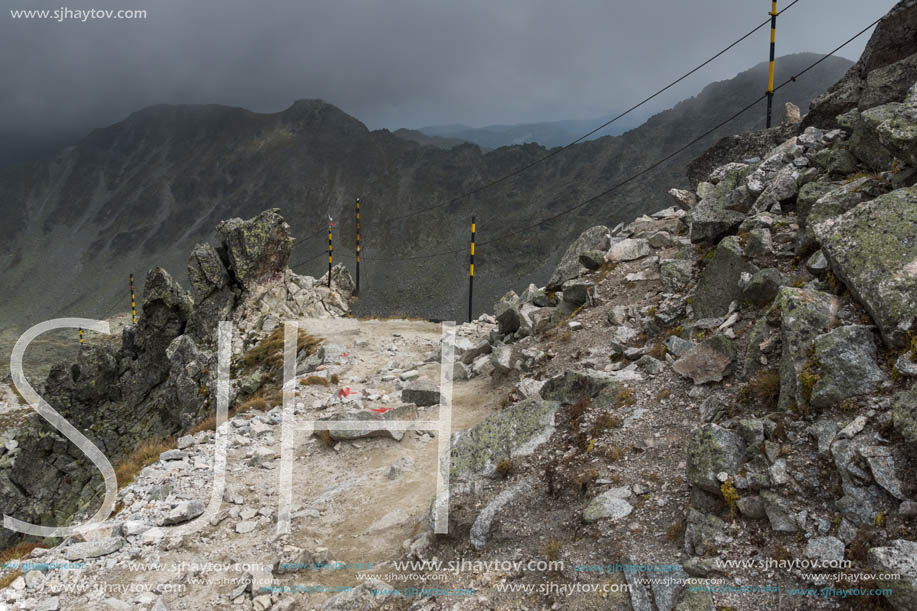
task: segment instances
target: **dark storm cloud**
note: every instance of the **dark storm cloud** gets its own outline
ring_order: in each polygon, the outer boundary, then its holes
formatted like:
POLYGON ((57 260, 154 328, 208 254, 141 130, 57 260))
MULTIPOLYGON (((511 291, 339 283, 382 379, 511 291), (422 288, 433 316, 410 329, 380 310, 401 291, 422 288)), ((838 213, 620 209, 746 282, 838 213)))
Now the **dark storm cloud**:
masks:
MULTIPOLYGON (((41 137, 113 123, 142 106, 159 103, 219 103, 266 111, 281 110, 298 98, 323 98, 375 128, 459 122, 477 124, 592 117, 621 109, 668 82, 767 18, 769 0, 629 0, 489 0, 437 1, 275 0, 69 0, 65 1, 5 0, 0 20, 0 52, 5 59, 0 114, 0 134, 41 137), (61 9, 63 4, 70 9, 146 9, 146 20, 62 20, 12 19, 9 9, 61 9)), ((893 0, 803 0, 779 19, 777 54, 805 51, 826 52, 895 5, 893 0)), ((657 109, 697 92, 705 83, 730 77, 766 58, 768 33, 765 29, 657 103, 657 109)), ((857 58, 867 37, 843 51, 845 57, 857 58)))

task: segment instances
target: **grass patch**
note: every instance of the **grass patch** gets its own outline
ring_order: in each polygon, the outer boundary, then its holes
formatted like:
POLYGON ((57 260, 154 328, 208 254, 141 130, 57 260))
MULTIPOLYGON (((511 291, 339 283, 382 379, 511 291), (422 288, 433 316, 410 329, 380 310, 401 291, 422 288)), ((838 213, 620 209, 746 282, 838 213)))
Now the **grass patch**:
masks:
POLYGON ((656 396, 656 400, 659 401, 663 400, 667 398, 671 395, 671 389, 667 388, 663 388, 656 396))
POLYGON ((613 428, 619 428, 622 426, 623 422, 619 416, 606 412, 601 413, 593 424, 590 430, 590 435, 595 438, 600 436, 607 431, 613 428))
POLYGON ((666 531, 666 539, 670 542, 675 543, 681 541, 684 535, 686 528, 686 519, 681 519, 671 524, 666 531))
POLYGON ((269 410, 270 408, 268 401, 261 397, 253 397, 238 405, 231 410, 231 415, 235 415, 245 413, 254 410, 265 412, 269 410))
POLYGON ((600 267, 598 271, 598 275, 596 284, 601 284, 607 278, 608 274, 615 270, 617 263, 613 262, 604 262, 600 267))
POLYGON ((620 408, 621 407, 633 405, 636 403, 636 397, 633 391, 629 388, 621 388, 616 394, 615 399, 616 406, 620 408))
POLYGON ((216 427, 216 416, 212 416, 200 421, 193 426, 188 432, 189 435, 195 435, 203 431, 215 431, 216 427))
POLYGON ((320 376, 311 376, 311 375, 299 381, 303 385, 314 385, 329 386, 331 382, 327 378, 320 376))
POLYGON ((19 402, 24 405, 28 405, 26 400, 19 391, 15 384, 11 383, 9 386, 12 392, 19 402))
POLYGON ((18 569, 0 578, 0 590, 4 589, 10 586, 18 577, 22 575, 21 571, 18 569))
MULTIPOLYGON (((258 345, 247 352, 242 358, 243 365, 249 369, 262 369, 272 372, 282 370, 284 358, 284 336, 285 330, 284 326, 280 326, 270 334, 261 340, 258 345)), ((302 329, 298 329, 298 336, 296 354, 305 349, 309 356, 315 353, 322 342, 322 340, 305 333, 302 329)))
POLYGON ((514 470, 514 466, 512 460, 509 458, 504 458, 498 462, 495 468, 496 472, 501 478, 506 479, 512 474, 514 470))
POLYGON ((761 370, 749 380, 747 384, 740 389, 737 395, 737 400, 743 404, 750 404, 754 402, 760 403, 768 407, 776 407, 780 391, 780 377, 777 371, 761 370))
POLYGON ((542 551, 543 556, 550 561, 555 561, 559 559, 562 552, 562 544, 557 538, 552 538, 543 544, 542 551))
POLYGON ((174 441, 170 438, 155 440, 145 440, 129 454, 118 461, 114 467, 119 487, 123 487, 131 483, 143 468, 155 462, 159 459, 160 454, 174 447, 174 441))
POLYGON ((318 437, 325 446, 329 448, 334 448, 335 442, 331 436, 330 431, 326 430, 322 430, 318 435, 318 437))
POLYGON ((39 548, 44 549, 47 547, 37 542, 20 542, 10 547, 0 551, 0 563, 6 563, 26 557, 35 549, 39 548))
POLYGON ((626 452, 624 448, 617 446, 613 446, 605 450, 605 457, 611 462, 615 462, 624 458, 626 452))
POLYGON ((664 361, 667 353, 666 347, 661 343, 655 343, 647 350, 647 354, 660 361, 664 361))

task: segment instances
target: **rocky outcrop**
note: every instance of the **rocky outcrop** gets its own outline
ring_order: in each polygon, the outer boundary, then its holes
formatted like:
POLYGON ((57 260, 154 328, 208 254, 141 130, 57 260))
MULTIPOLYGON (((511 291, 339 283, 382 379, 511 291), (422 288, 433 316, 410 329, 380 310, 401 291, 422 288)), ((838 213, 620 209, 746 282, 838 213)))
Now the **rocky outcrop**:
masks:
POLYGON ((897 190, 857 206, 845 214, 825 221, 815 227, 815 232, 833 272, 867 310, 878 327, 886 344, 890 346, 904 346, 917 318, 917 242, 914 237, 917 220, 917 187, 897 190))
POLYGON ((886 598, 895 610, 904 611, 917 607, 917 542, 900 539, 893 542, 892 546, 871 548, 868 553, 868 558, 871 569, 876 573, 883 575, 877 579, 877 587, 891 589, 891 594, 886 598))
MULTIPOLYGON (((292 318, 302 315, 310 302, 322 303, 318 316, 331 316, 346 311, 349 294, 338 293, 336 287, 318 289, 311 278, 298 277, 285 268, 292 242, 288 226, 274 209, 246 221, 237 218, 219 225, 225 239, 217 249, 205 243, 195 246, 188 264, 191 294, 184 290, 164 269, 154 268, 147 276, 137 324, 125 327, 119 348, 107 345, 85 345, 75 363, 54 365, 41 393, 45 400, 102 450, 113 463, 134 449, 141 441, 163 439, 187 429, 212 407, 216 376, 214 331, 221 320, 235 320, 238 334, 244 334, 263 324, 267 310, 292 318), (296 292, 287 286, 300 286, 296 292)), ((29 425, 16 434, 17 452, 0 465, 0 502, 8 514, 32 523, 55 524, 66 523, 71 516, 98 503, 102 485, 101 475, 77 448, 34 414, 29 425)), ((0 528, 0 548, 17 539, 19 534, 0 528)))
POLYGON ((236 281, 245 289, 250 290, 267 278, 280 272, 287 267, 293 243, 289 226, 279 214, 279 209, 274 208, 263 212, 253 219, 246 221, 236 218, 221 222, 217 227, 217 231, 221 235, 229 268, 236 281))
POLYGON ((835 297, 825 293, 787 287, 780 289, 776 301, 781 317, 781 337, 782 353, 780 361, 780 388, 779 405, 780 409, 807 408, 811 397, 814 372, 811 371, 810 348, 815 337, 827 329, 834 321, 839 304, 835 297))
POLYGON ((581 266, 580 256, 595 250, 607 250, 609 243, 609 230, 607 226, 599 225, 586 230, 572 243, 567 248, 545 286, 546 290, 553 291, 559 290, 565 281, 578 277, 581 266))
POLYGON ((554 415, 559 403, 537 399, 527 399, 494 414, 478 425, 463 433, 453 434, 451 454, 451 477, 457 480, 469 480, 479 476, 492 474, 501 460, 529 453, 550 437, 554 427, 554 415))
POLYGON ((711 318, 727 314, 730 303, 743 297, 739 281, 743 273, 753 274, 758 271, 757 267, 745 259, 742 246, 737 237, 731 236, 722 240, 713 252, 713 256, 699 277, 692 304, 695 312, 699 318, 711 318))
POLYGON ((874 30, 860 59, 848 71, 843 78, 822 95, 816 97, 811 103, 809 112, 803 120, 803 126, 834 127, 837 116, 854 108, 867 109, 888 102, 902 100, 904 94, 917 78, 917 3, 912 0, 902 0, 883 17, 874 30))

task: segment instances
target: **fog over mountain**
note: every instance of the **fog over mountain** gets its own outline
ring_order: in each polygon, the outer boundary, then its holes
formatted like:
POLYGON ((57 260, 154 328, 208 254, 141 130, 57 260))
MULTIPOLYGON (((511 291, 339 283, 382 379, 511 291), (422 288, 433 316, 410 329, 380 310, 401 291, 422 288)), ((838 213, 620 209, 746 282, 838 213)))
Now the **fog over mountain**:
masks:
MULTIPOLYGON (((626 134, 584 142, 521 175, 477 195, 449 203, 455 197, 545 156, 547 149, 534 143, 485 152, 470 143, 447 149, 412 142, 385 130, 370 131, 363 123, 327 102, 304 99, 280 113, 263 114, 222 105, 149 106, 114 126, 95 130, 78 144, 58 151, 50 160, 0 170, 0 284, 5 288, 0 317, 10 327, 61 315, 103 316, 124 305, 128 273, 143 277, 147 269, 160 265, 184 282, 186 255, 197 241, 209 239, 218 221, 235 216, 248 218, 267 208, 280 207, 296 238, 293 269, 320 276, 326 264, 326 216, 335 217, 335 259, 353 267, 353 200, 363 198, 363 286, 357 312, 461 319, 466 313, 468 224, 473 213, 478 217, 478 240, 475 312, 486 310, 506 287, 523 288, 530 281, 543 283, 567 242, 598 220, 608 224, 672 205, 665 191, 674 184, 686 184, 684 162, 721 136, 762 126, 763 103, 661 167, 575 213, 488 246, 485 242, 553 215, 633 175, 688 142, 760 96, 760 84, 766 80, 766 63, 728 80, 710 85, 697 97, 685 100, 626 134), (393 218, 432 207, 436 209, 393 222, 393 218)), ((833 57, 776 95, 777 121, 787 100, 802 106, 837 80, 851 62, 833 57)), ((811 53, 780 58, 778 76, 796 73, 819 57, 811 53)))
MULTIPOLYGON (((65 4, 48 0, 6 3, 0 18, 0 55, 12 59, 4 68, 4 95, 0 97, 0 166, 41 158, 101 127, 119 122, 140 108, 158 104, 223 104, 263 112, 280 112, 296 99, 323 98, 376 130, 459 124, 475 127, 592 119, 625 109, 681 75, 767 19, 770 3, 711 0, 689 3, 661 0, 626 5, 599 0, 559 4, 542 0, 427 2, 404 0, 370 3, 347 0, 273 0, 265 7, 246 0, 97 0, 91 9, 146 10, 145 19, 17 19, 5 10, 38 9, 59 10, 65 4)), ((779 17, 777 53, 826 52, 891 7, 893 1, 803 0, 779 17)), ((725 79, 767 58, 769 34, 766 27, 647 107, 653 114, 699 92, 705 83, 725 79)), ((844 57, 858 57, 863 43, 858 41, 843 50, 844 57)))

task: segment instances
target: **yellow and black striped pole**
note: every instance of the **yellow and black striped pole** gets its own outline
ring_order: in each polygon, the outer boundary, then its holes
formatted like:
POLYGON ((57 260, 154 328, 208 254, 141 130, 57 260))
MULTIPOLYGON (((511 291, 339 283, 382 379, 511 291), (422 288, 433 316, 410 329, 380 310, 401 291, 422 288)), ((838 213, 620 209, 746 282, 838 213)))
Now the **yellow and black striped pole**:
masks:
POLYGON ((333 251, 332 242, 332 226, 333 226, 331 218, 329 216, 328 235, 328 287, 331 288, 332 262, 332 255, 333 251))
POLYGON ((356 289, 354 294, 358 296, 360 289, 360 257, 361 253, 360 242, 360 232, 361 228, 360 221, 360 199, 356 197, 355 208, 355 237, 356 281, 356 289))
POLYGON ((81 327, 79 330, 79 342, 81 349, 82 347, 84 342, 83 335, 83 330, 81 327))
POLYGON ((476 230, 475 217, 473 214, 471 225, 470 257, 469 278, 469 289, 468 312, 468 320, 470 323, 472 319, 473 303, 473 291, 474 269, 475 243, 475 234, 476 230))
POLYGON ((769 60, 769 74, 767 100, 766 128, 770 128, 772 121, 772 110, 774 90, 774 73, 775 51, 777 10, 777 0, 772 0, 771 17, 771 30, 769 60))
POLYGON ((130 290, 131 306, 132 320, 132 324, 136 325, 137 321, 136 314, 136 306, 134 284, 134 278, 133 274, 130 274, 130 290))

